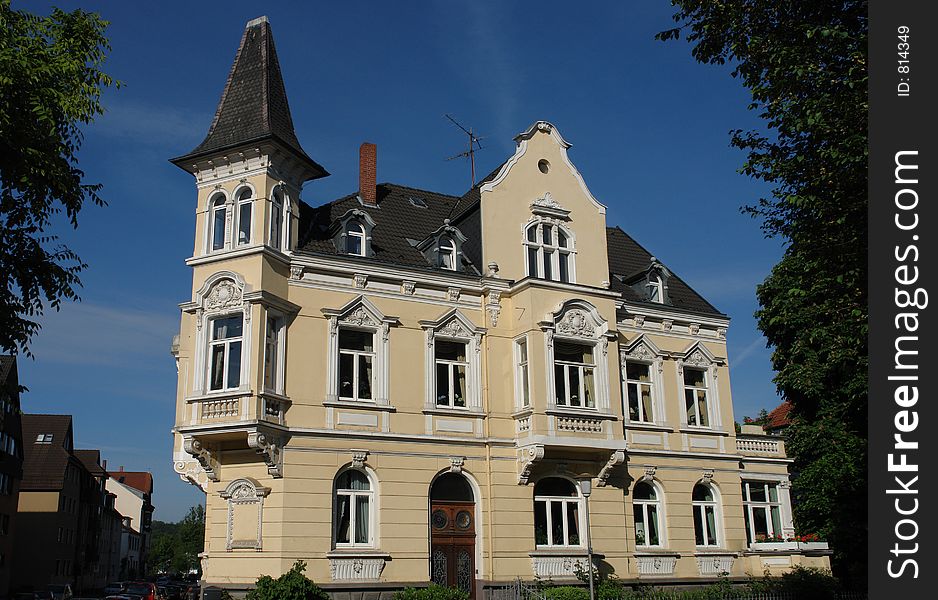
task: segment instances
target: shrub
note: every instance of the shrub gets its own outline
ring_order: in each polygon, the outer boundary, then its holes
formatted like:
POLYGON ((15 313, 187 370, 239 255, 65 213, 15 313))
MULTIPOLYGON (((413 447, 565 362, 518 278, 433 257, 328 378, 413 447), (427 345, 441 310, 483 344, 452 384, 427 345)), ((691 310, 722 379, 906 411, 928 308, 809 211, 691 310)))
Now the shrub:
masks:
POLYGON ((297 561, 290 570, 276 579, 265 574, 256 581, 256 587, 246 595, 246 600, 330 600, 328 595, 311 580, 302 574, 306 567, 306 563, 302 561, 297 561))
POLYGON ((395 593, 394 600, 469 600, 469 594, 456 588, 437 585, 431 583, 427 588, 406 588, 395 593))
POLYGON ((547 600, 589 600, 589 593, 588 588, 571 586, 556 586, 544 589, 544 593, 547 600))

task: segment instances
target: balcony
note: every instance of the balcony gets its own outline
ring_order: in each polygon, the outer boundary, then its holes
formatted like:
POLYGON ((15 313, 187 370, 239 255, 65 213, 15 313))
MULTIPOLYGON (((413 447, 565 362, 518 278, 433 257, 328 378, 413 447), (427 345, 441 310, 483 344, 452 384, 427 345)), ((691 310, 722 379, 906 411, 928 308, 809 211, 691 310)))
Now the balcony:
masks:
POLYGON ((766 436, 741 435, 736 438, 736 444, 737 452, 745 456, 761 457, 786 458, 784 443, 782 439, 776 437, 766 436))
POLYGON ((279 425, 285 425, 285 414, 291 404, 289 398, 278 394, 266 392, 254 395, 249 391, 236 391, 229 393, 192 396, 185 399, 190 409, 188 425, 223 425, 247 422, 261 421, 279 425))

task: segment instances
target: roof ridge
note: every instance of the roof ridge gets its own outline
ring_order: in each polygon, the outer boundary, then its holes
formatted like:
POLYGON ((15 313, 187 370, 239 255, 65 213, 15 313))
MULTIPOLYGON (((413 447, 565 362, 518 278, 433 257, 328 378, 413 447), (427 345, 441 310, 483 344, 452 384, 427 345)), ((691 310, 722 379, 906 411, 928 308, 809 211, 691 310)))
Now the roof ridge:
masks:
POLYGON ((439 196, 445 196, 452 199, 457 200, 461 197, 460 196, 419 188, 414 187, 387 181, 376 184, 381 185, 390 186, 421 192, 433 194, 439 196))

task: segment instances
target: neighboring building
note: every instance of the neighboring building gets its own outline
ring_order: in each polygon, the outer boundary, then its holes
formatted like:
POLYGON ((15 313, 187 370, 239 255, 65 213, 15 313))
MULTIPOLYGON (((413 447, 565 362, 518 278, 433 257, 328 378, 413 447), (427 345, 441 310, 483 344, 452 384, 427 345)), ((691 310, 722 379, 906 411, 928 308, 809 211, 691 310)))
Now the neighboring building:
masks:
POLYGON ((92 476, 92 485, 87 489, 81 504, 81 513, 87 524, 87 533, 80 542, 76 573, 76 593, 94 590, 101 590, 108 583, 118 576, 120 563, 119 547, 120 543, 122 517, 114 507, 115 495, 106 491, 106 484, 109 476, 101 461, 99 450, 76 450, 75 454, 92 476))
MULTIPOLYGON (((248 23, 207 137, 195 150, 172 161, 195 177, 197 191, 192 294, 182 305, 180 333, 173 349, 178 368, 175 471, 207 492, 204 583, 244 590, 262 574, 278 575, 299 559, 308 561, 308 575, 332 590, 385 590, 431 580, 467 589, 480 598, 518 578, 570 580, 585 563, 589 538, 601 568, 627 581, 686 584, 787 570, 794 565, 828 566, 823 549, 760 544, 764 536, 793 534, 786 458, 780 441, 735 435, 726 347, 728 319, 620 228, 606 226, 605 207, 594 198, 568 156, 569 145, 552 124, 540 120, 516 137, 516 153, 460 198, 390 183, 376 184, 376 148, 362 144, 359 190, 313 209, 298 198, 304 182, 328 175, 296 139, 269 23, 264 17, 248 23)), ((657 219, 653 202, 631 212, 657 219)))
POLYGON ((23 473, 23 445, 18 376, 16 358, 12 356, 0 356, 0 598, 5 598, 9 595, 13 563, 14 538, 17 522, 16 516, 20 483, 23 473))
POLYGON ((787 430, 791 424, 792 412, 792 403, 786 399, 768 414, 766 421, 763 425, 764 432, 769 435, 784 437, 787 430))
POLYGON ((46 415, 24 414, 22 420, 24 443, 24 474, 19 495, 17 519, 17 528, 19 532, 15 539, 13 590, 44 590, 50 584, 70 584, 75 588, 79 562, 84 557, 83 544, 89 537, 86 529, 91 521, 84 509, 87 505, 83 500, 94 486, 93 478, 74 452, 72 418, 68 415, 46 415))
POLYGON ((126 571, 142 576, 146 571, 146 560, 149 547, 153 508, 152 502, 153 482, 152 474, 148 472, 126 471, 121 466, 118 471, 111 471, 107 483, 107 491, 115 495, 115 508, 125 518, 122 530, 122 549, 121 564, 126 566, 126 571), (126 549, 133 552, 133 561, 129 560, 129 556, 124 553, 124 540, 127 540, 126 549), (130 565, 134 565, 132 572, 130 565))
POLYGON ((124 517, 121 524, 120 555, 119 579, 125 580, 142 578, 146 572, 142 569, 141 557, 142 536, 132 525, 132 519, 129 517, 124 517))

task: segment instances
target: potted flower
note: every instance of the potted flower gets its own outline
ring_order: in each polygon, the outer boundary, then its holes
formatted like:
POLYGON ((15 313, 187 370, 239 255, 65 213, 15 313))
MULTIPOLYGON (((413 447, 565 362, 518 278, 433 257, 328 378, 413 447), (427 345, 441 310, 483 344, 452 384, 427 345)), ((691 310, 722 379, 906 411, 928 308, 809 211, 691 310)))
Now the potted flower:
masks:
POLYGON ((828 550, 829 546, 827 542, 821 540, 819 535, 815 533, 809 533, 811 534, 795 535, 794 539, 798 544, 798 548, 801 550, 828 550))
POLYGON ((750 545, 751 549, 756 550, 785 551, 791 551, 799 549, 797 543, 792 539, 787 539, 781 535, 775 534, 768 535, 764 534, 756 534, 754 542, 750 545))

